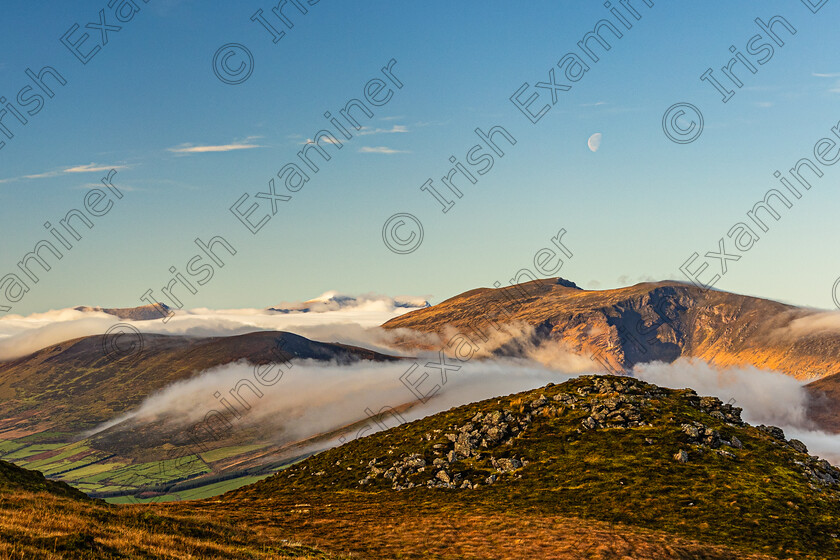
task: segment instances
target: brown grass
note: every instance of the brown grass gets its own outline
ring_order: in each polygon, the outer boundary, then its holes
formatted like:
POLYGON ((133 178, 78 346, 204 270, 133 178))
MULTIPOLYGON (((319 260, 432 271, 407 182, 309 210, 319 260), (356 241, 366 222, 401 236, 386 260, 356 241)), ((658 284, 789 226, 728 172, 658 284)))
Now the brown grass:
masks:
POLYGON ((662 560, 687 559, 725 560, 770 559, 762 555, 746 555, 742 552, 672 536, 665 533, 577 518, 513 511, 504 514, 478 509, 467 514, 430 509, 396 495, 390 500, 353 493, 337 493, 325 498, 314 497, 305 504, 286 502, 281 499, 252 500, 236 504, 220 500, 197 503, 167 504, 160 509, 167 512, 214 512, 232 521, 247 520, 251 528, 267 536, 283 535, 356 558, 375 559, 415 559, 424 558, 449 559, 519 559, 523 558, 593 560, 662 560))
POLYGON ((186 560, 205 559, 319 559, 332 557, 308 547, 299 546, 257 533, 244 523, 234 524, 219 520, 213 512, 204 512, 198 515, 187 513, 175 515, 139 506, 113 507, 100 502, 73 500, 44 493, 4 492, 0 496, 0 558, 12 560, 35 559, 55 560, 62 559, 104 559, 129 558, 186 560))

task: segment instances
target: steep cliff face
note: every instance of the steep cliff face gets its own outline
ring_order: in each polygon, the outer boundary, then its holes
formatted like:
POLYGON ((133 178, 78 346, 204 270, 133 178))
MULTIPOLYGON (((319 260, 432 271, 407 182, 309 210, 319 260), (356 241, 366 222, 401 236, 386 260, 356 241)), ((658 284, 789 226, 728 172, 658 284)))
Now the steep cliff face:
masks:
MULTIPOLYGON (((671 362, 680 357, 698 357, 718 366, 745 365, 777 370, 802 380, 820 378, 840 371, 840 331, 808 331, 794 327, 794 322, 818 313, 772 301, 720 291, 703 291, 693 286, 675 282, 646 283, 614 290, 588 291, 570 287, 554 279, 531 282, 508 288, 472 290, 429 308, 414 311, 385 323, 384 329, 406 328, 439 334, 445 343, 455 331, 463 333, 479 343, 503 325, 526 325, 534 329, 526 336, 539 345, 557 344, 573 352, 590 358, 604 369, 615 371, 629 369, 638 363, 657 361, 671 362)), ((512 353, 517 345, 507 344, 498 353, 512 353)))

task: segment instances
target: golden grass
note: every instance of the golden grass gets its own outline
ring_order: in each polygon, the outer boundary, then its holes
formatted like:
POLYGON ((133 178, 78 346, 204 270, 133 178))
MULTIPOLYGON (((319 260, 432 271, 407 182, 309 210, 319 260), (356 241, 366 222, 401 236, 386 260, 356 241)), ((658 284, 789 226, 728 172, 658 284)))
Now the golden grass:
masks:
POLYGON ((297 504, 276 499, 249 500, 247 504, 222 501, 170 504, 161 507, 161 512, 214 512, 232 520, 247 520, 250 527, 267 536, 284 534, 327 550, 365 559, 507 559, 537 558, 541 559, 598 560, 616 559, 639 560, 764 560, 772 557, 745 553, 659 532, 597 521, 522 511, 502 514, 477 508, 469 513, 435 510, 395 495, 391 500, 349 492, 311 498, 306 509, 297 508, 297 504))
POLYGON ((309 547, 298 546, 254 531, 243 522, 234 524, 220 520, 212 513, 174 515, 141 506, 114 507, 101 502, 75 500, 44 493, 16 491, 0 493, 0 558, 13 560, 34 559, 103 559, 130 558, 186 560, 209 559, 322 559, 331 557, 309 547))

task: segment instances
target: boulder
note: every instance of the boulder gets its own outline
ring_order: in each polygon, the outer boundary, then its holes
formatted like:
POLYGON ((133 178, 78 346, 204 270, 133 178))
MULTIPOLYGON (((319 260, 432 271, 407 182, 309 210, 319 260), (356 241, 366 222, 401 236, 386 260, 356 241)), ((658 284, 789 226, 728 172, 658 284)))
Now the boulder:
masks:
POLYGON ((808 453, 807 447, 804 443, 799 440, 795 439, 791 439, 788 443, 793 449, 800 453, 808 453))

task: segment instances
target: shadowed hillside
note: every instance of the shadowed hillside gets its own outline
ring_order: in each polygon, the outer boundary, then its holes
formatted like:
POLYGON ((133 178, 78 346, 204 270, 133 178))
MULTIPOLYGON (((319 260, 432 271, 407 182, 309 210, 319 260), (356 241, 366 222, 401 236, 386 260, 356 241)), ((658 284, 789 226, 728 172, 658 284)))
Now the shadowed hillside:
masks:
POLYGON ((210 368, 242 360, 259 365, 294 359, 334 360, 344 364, 360 360, 388 360, 397 359, 369 350, 345 345, 316 342, 288 332, 258 332, 236 336, 205 338, 144 334, 142 351, 116 360, 102 349, 102 336, 92 336, 68 341, 46 348, 26 357, 0 364, 0 438, 9 439, 51 429, 63 432, 76 432, 92 428, 129 410, 154 392, 174 382, 210 368))
POLYGON ((89 494, 111 499, 134 500, 135 496, 159 499, 197 498, 217 494, 259 479, 293 461, 324 445, 317 436, 301 442, 277 444, 276 424, 272 429, 240 426, 221 434, 194 427, 187 435, 189 424, 157 422, 122 423, 91 436, 87 431, 132 410, 151 395, 176 381, 188 379, 210 368, 241 361, 261 365, 297 359, 309 359, 347 364, 360 360, 380 361, 397 359, 361 348, 312 341, 287 332, 259 332, 237 336, 213 338, 143 335, 142 352, 115 360, 104 353, 101 336, 82 338, 51 346, 24 358, 0 364, 0 458, 67 482, 89 494), (199 432, 200 446, 185 436, 199 432))

